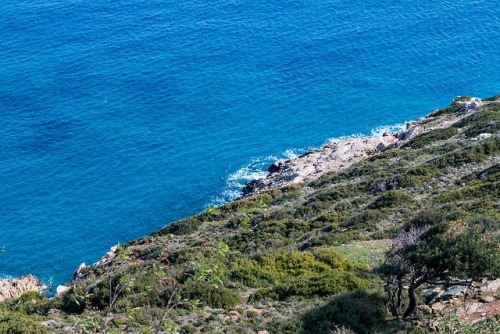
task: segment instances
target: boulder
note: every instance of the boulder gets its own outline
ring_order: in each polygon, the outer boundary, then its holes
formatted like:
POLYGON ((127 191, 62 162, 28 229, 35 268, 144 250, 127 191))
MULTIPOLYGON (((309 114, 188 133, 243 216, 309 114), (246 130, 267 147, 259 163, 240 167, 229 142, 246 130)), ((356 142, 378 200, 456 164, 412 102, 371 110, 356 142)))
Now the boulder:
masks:
POLYGON ((85 263, 81 263, 77 270, 73 273, 72 277, 71 282, 74 283, 78 282, 81 278, 83 278, 82 270, 86 267, 86 265, 85 263))
POLYGON ((417 305, 417 310, 421 312, 421 313, 425 315, 432 314, 432 309, 427 305, 419 305, 418 307, 417 305))
POLYGON ((71 287, 63 285, 59 285, 56 289, 56 296, 59 297, 60 297, 67 293, 71 288, 71 287))
POLYGON ((499 290, 500 288, 500 279, 494 279, 496 280, 489 281, 482 287, 481 288, 481 292, 495 292, 499 290))
POLYGON ((0 302, 7 299, 20 297, 23 294, 28 291, 41 292, 46 288, 37 278, 32 275, 28 275, 23 277, 17 278, 8 278, 0 280, 0 302))

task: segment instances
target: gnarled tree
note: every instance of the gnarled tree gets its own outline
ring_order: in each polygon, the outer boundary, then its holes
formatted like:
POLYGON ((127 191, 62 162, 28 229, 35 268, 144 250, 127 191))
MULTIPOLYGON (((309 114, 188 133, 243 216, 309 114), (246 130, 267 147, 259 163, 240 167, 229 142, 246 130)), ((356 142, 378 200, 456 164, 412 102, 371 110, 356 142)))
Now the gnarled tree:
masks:
POLYGON ((454 221, 452 222, 441 222, 431 226, 406 226, 395 239, 391 248, 387 253, 385 261, 381 268, 381 272, 387 279, 384 288, 387 293, 387 310, 395 317, 408 317, 414 314, 417 304, 415 291, 425 283, 432 283, 439 279, 447 281, 452 277, 463 279, 475 279, 488 276, 495 277, 499 275, 500 269, 500 248, 498 238, 481 229, 481 227, 464 221, 454 221), (406 306, 403 296, 406 290, 408 301, 406 306))

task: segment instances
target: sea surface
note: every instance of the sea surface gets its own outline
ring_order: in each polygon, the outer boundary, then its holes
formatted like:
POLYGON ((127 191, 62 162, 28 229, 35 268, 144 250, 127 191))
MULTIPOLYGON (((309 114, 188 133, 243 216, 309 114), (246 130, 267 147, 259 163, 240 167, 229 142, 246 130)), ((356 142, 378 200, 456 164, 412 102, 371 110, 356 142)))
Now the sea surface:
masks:
POLYGON ((67 281, 81 262, 93 264, 112 246, 148 234, 170 222, 237 198, 245 182, 263 175, 267 166, 278 159, 290 157, 326 143, 329 139, 378 132, 385 126, 396 126, 448 105, 456 95, 490 96, 500 93, 500 5, 499 1, 441 0, 378 1, 306 0, 299 1, 183 0, 91 0, 3 0, 0 9, 0 245, 6 248, 0 256, 0 275, 13 276, 33 273, 53 288, 67 281))

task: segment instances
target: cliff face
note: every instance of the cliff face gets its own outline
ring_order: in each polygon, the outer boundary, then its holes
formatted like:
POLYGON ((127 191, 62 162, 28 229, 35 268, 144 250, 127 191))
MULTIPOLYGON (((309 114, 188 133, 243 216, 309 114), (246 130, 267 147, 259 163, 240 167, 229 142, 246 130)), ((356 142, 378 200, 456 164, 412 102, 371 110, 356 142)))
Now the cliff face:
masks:
MULTIPOLYGON (((448 312, 456 312, 460 321, 481 321, 484 331, 493 326, 499 310, 494 280, 496 272, 460 291, 472 291, 485 302, 472 298, 465 304, 452 295, 448 301, 420 301, 417 315, 428 314, 430 321, 391 322, 385 295, 388 284, 382 270, 386 251, 395 247, 404 238, 418 240, 414 227, 430 228, 443 227, 442 240, 453 240, 467 230, 478 231, 490 247, 497 247, 500 228, 500 97, 487 99, 457 98, 450 107, 436 111, 425 118, 409 123, 405 131, 368 138, 355 138, 334 142, 295 159, 270 167, 270 176, 247 185, 245 197, 218 208, 210 208, 198 215, 170 224, 148 236, 118 247, 95 265, 81 269, 66 295, 50 300, 43 298, 14 301, 0 308, 0 329, 20 325, 12 319, 22 319, 41 332, 194 333, 373 333, 406 332, 419 326, 435 328, 443 322, 458 329, 470 326, 445 316, 448 312), (470 301, 479 305, 469 308, 470 301)), ((423 286, 439 294, 448 288, 423 286)))

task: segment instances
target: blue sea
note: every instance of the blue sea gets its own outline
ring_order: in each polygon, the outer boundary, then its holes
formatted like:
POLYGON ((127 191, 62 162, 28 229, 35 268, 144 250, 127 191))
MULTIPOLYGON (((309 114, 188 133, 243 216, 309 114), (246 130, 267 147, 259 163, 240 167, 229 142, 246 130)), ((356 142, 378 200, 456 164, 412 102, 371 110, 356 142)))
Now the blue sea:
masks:
POLYGON ((237 198, 244 182, 263 175, 267 166, 278 159, 290 157, 326 143, 331 138, 372 133, 385 126, 396 126, 445 106, 457 95, 491 96, 500 93, 500 2, 488 0, 469 1, 411 0, 407 1, 341 0, 263 1, 219 0, 151 1, 123 0, 4 0, 0 9, 0 245, 6 248, 0 256, 0 275, 15 276, 33 273, 53 288, 67 281, 81 262, 95 263, 111 246, 144 236, 172 221, 237 198))

